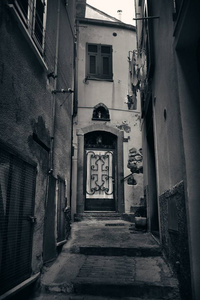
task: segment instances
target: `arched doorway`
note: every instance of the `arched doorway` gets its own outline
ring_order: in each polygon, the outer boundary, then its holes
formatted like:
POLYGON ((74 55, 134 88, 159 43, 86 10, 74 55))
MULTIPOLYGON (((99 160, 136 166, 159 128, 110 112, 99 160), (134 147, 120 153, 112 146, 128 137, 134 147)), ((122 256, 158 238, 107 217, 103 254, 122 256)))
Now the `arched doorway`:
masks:
POLYGON ((115 204, 116 196, 116 189, 115 185, 116 179, 116 151, 117 141, 116 136, 111 133, 102 131, 96 131, 87 133, 84 137, 85 163, 85 198, 84 211, 116 211, 116 202, 115 204))
MULTIPOLYGON (((86 197, 86 188, 87 176, 93 175, 87 172, 87 159, 86 155, 89 150, 94 151, 100 151, 101 158, 97 164, 99 164, 107 167, 112 165, 112 174, 113 178, 109 177, 109 181, 107 182, 107 186, 104 185, 105 188, 109 188, 107 192, 111 191, 111 178, 114 179, 113 184, 113 193, 114 205, 106 208, 106 205, 100 209, 100 206, 97 211, 103 211, 103 209, 109 209, 112 211, 114 210, 119 213, 124 213, 124 187, 123 180, 124 176, 123 165, 123 142, 124 132, 114 127, 109 126, 106 124, 99 123, 77 129, 77 175, 76 198, 76 213, 82 213, 88 209, 93 210, 98 208, 92 207, 88 208, 85 203, 86 197), (97 141, 98 133, 101 133, 102 141, 98 140, 97 141), (108 162, 104 162, 103 154, 104 155, 108 156, 104 159, 109 160, 109 165, 108 162)), ((110 174, 105 172, 101 175, 107 176, 111 176, 110 174)), ((92 160, 91 164, 95 164, 92 160)), ((96 159, 91 157, 94 161, 96 159)), ((95 188, 93 185, 90 187, 95 188)), ((100 183, 96 183, 101 186, 100 183)), ((96 202, 97 206, 98 206, 97 200, 96 202)), ((109 172, 111 169, 109 167, 109 172)))

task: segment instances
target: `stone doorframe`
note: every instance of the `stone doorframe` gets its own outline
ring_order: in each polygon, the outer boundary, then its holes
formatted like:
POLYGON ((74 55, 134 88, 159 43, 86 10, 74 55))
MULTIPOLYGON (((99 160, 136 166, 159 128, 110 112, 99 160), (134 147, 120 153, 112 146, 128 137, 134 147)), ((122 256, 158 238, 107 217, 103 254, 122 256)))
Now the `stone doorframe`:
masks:
POLYGON ((90 132, 98 131, 102 131, 106 132, 111 133, 116 136, 117 140, 117 149, 116 147, 117 155, 117 190, 116 201, 117 205, 116 209, 118 213, 124 213, 124 187, 123 180, 124 176, 123 157, 123 144, 124 132, 116 128, 108 126, 104 124, 94 124, 77 130, 77 142, 78 146, 77 161, 77 213, 84 213, 84 203, 85 199, 84 188, 84 135, 90 132))

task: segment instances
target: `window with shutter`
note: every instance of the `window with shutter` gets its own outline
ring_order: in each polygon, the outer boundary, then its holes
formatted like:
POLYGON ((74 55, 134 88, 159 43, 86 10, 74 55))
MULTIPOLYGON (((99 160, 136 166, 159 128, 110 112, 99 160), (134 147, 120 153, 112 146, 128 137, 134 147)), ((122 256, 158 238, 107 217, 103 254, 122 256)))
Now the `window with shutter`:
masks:
POLYGON ((107 80, 112 80, 112 47, 111 45, 91 44, 87 44, 87 65, 86 76, 88 79, 107 80))
POLYGON ((39 51, 42 56, 44 53, 44 47, 45 31, 46 19, 45 21, 46 12, 46 8, 47 0, 13 0, 13 4, 16 10, 18 18, 22 21, 26 28, 31 38, 34 42, 39 51))

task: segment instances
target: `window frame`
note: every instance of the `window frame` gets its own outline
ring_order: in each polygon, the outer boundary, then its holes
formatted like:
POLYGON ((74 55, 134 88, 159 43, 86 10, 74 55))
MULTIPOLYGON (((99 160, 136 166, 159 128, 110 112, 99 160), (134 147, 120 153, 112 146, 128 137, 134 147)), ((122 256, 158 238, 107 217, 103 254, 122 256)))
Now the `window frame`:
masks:
POLYGON ((86 77, 87 79, 100 80, 113 81, 112 62, 112 56, 113 50, 112 45, 103 44, 91 43, 86 43, 86 77), (108 58, 108 74, 104 74, 103 71, 103 58, 108 58), (95 64, 95 72, 92 73, 91 70, 90 60, 92 56, 96 57, 95 64), (110 53, 106 53, 102 52, 102 47, 105 47, 103 46, 111 48, 110 49, 110 53), (97 48, 97 52, 93 51, 89 51, 89 46, 96 46, 97 48))
POLYGON ((16 10, 16 14, 18 18, 19 18, 23 25, 26 29, 29 35, 29 37, 34 43, 34 44, 42 57, 44 56, 45 37, 46 27, 46 20, 47 4, 47 0, 27 0, 27 4, 28 8, 27 9, 27 13, 24 13, 20 4, 20 0, 14 0, 13 3, 14 9, 16 10), (42 6, 43 6, 42 30, 41 31, 42 41, 40 42, 35 33, 36 33, 36 21, 37 7, 38 1, 40 1, 42 6))

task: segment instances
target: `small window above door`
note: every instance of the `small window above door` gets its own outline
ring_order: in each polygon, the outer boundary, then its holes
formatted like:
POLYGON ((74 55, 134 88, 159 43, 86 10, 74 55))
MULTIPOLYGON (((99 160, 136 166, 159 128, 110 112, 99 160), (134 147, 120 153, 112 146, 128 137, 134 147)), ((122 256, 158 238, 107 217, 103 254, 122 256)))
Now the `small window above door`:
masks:
POLYGON ((108 108, 102 103, 97 104, 94 108, 93 113, 92 120, 105 121, 110 121, 110 116, 108 108))

